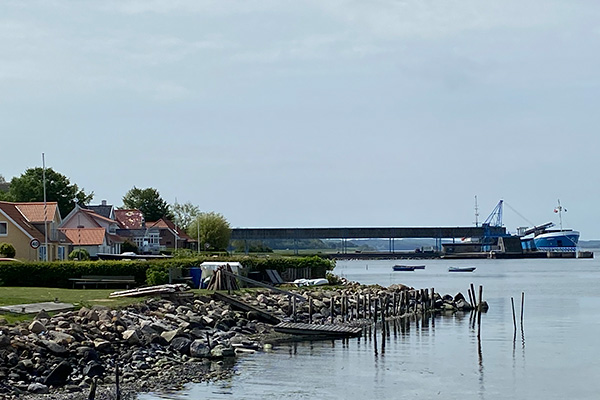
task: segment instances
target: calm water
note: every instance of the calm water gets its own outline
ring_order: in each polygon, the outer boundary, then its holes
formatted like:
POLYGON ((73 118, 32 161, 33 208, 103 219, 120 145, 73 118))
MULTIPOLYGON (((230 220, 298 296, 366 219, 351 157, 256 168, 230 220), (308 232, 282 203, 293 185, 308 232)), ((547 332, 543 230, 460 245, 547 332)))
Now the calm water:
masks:
POLYGON ((480 341, 470 323, 469 314, 457 314, 426 321, 411 321, 408 331, 392 330, 385 339, 380 333, 343 341, 314 342, 278 346, 272 352, 240 357, 234 378, 226 382, 190 385, 187 390, 174 395, 146 394, 139 397, 143 400, 170 399, 395 399, 402 398, 479 399, 600 399, 600 348, 597 344, 600 333, 600 260, 575 259, 571 260, 482 260, 458 261, 426 260, 426 269, 413 272, 390 272, 396 261, 339 261, 334 273, 364 284, 376 283, 386 286, 397 282, 418 288, 434 287, 437 292, 455 295, 459 291, 465 294, 470 283, 484 286, 484 298, 490 305, 490 311, 482 316, 480 341), (510 297, 514 297, 518 321, 521 293, 525 291, 523 335, 519 321, 517 339, 513 340, 513 323, 510 297), (450 265, 477 266, 475 273, 447 273, 450 265))

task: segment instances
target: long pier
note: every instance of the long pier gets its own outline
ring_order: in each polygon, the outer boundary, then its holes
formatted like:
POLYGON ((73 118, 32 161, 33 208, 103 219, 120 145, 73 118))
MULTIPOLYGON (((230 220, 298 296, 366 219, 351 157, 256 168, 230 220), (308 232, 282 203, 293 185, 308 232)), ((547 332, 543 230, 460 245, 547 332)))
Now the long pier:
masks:
POLYGON ((296 241, 306 239, 338 239, 342 241, 342 252, 347 253, 346 241, 357 239, 388 239, 390 243, 390 252, 394 252, 394 239, 411 238, 428 238, 436 240, 436 248, 441 249, 442 239, 450 239, 467 237, 502 236, 506 234, 506 228, 493 226, 481 227, 468 226, 470 227, 361 227, 297 228, 232 228, 231 240, 252 241, 283 239, 296 241))

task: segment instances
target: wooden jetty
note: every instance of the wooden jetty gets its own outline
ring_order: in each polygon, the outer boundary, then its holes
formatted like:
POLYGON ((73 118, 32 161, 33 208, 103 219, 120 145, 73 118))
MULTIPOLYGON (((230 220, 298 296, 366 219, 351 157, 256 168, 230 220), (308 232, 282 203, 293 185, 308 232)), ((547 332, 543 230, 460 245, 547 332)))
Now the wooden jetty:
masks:
POLYGON ((241 301, 231 296, 219 292, 215 292, 212 296, 216 300, 222 301, 228 303, 233 307, 240 310, 245 311, 251 311, 256 313, 262 321, 274 324, 277 324, 281 322, 279 318, 259 308, 253 306, 247 303, 241 301))
POLYGON ((307 335, 334 337, 355 337, 360 336, 362 332, 362 328, 331 324, 319 325, 313 324, 286 322, 282 322, 274 326, 274 330, 278 332, 283 333, 309 336, 307 335))

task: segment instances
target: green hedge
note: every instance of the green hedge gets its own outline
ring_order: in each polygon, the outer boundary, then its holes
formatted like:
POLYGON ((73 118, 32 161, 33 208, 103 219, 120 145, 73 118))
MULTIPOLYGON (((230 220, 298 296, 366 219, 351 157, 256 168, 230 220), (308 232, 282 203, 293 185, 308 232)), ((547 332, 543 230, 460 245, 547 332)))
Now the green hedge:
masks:
POLYGON ((139 285, 145 284, 147 278, 146 271, 152 266, 154 271, 158 269, 181 268, 186 269, 199 266, 202 261, 222 261, 239 262, 250 271, 263 271, 267 269, 274 269, 281 272, 289 268, 311 268, 313 277, 325 277, 326 273, 334 268, 336 262, 316 256, 311 257, 281 257, 267 258, 245 257, 193 258, 175 258, 164 260, 142 261, 70 261, 48 262, 4 262, 0 264, 0 281, 5 286, 58 287, 68 288, 73 286, 69 278, 79 278, 84 275, 134 276, 139 285))

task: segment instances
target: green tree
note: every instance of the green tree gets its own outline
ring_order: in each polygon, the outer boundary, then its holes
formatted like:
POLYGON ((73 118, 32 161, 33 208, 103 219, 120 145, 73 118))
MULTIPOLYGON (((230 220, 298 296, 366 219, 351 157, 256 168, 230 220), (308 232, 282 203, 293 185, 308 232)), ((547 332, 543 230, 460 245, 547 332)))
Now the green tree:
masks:
POLYGON ((157 189, 151 188, 141 189, 134 186, 131 190, 129 190, 123 198, 123 208, 128 209, 137 209, 141 211, 146 221, 157 221, 162 218, 172 219, 173 216, 170 210, 170 207, 166 201, 162 199, 157 189))
POLYGON ((200 213, 199 207, 188 202, 183 204, 175 203, 172 207, 172 211, 174 216, 173 221, 178 227, 183 229, 187 231, 193 221, 197 218, 200 213))
POLYGON ((74 260, 85 261, 90 259, 90 256, 88 251, 84 248, 76 248, 69 254, 68 259, 70 260, 74 260))
MULTIPOLYGON (((70 180, 64 175, 55 171, 51 167, 45 170, 46 180, 46 201, 56 201, 63 218, 74 209, 77 204, 87 204, 93 199, 94 193, 87 194, 75 184, 71 184, 70 180)), ((15 177, 11 180, 9 194, 11 200, 17 202, 38 202, 44 200, 43 169, 40 167, 27 169, 20 177, 15 177)))
POLYGON ((200 237, 200 241, 199 245, 201 250, 226 250, 228 246, 231 235, 231 230, 230 225, 223 215, 213 212, 202 212, 197 217, 189 226, 187 232, 192 237, 197 237, 199 228, 200 237))
POLYGON ((10 183, 6 182, 4 176, 0 175, 0 201, 10 201, 9 191, 10 185, 10 183))

